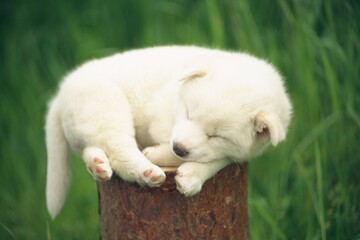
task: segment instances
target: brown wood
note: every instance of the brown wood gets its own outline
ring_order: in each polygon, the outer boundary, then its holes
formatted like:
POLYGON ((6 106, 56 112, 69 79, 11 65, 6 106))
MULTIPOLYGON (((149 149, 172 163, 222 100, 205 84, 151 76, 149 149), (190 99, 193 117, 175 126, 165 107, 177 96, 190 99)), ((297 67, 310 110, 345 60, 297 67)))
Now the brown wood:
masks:
POLYGON ((176 173, 174 170, 165 169, 167 178, 165 183, 159 188, 140 187, 135 184, 128 183, 115 176, 109 182, 98 183, 100 220, 101 224, 101 239, 106 240, 111 239, 183 239, 234 239, 238 240, 247 239, 248 227, 247 200, 247 164, 229 166, 218 173, 214 178, 210 179, 205 183, 201 192, 193 197, 186 197, 177 192, 174 177, 176 173))

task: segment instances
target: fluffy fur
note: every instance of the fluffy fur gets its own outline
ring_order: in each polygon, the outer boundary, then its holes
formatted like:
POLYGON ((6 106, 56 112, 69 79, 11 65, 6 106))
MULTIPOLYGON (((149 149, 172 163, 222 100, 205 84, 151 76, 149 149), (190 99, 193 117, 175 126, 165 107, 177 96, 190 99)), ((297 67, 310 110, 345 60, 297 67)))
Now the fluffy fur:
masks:
POLYGON ((250 55, 195 47, 182 47, 174 46, 152 48, 131 51, 86 63, 68 75, 63 81, 57 94, 50 104, 46 124, 46 139, 48 154, 47 185, 46 192, 48 210, 53 218, 58 214, 64 202, 70 179, 70 174, 68 154, 69 148, 82 156, 91 174, 99 181, 107 181, 114 172, 124 180, 154 187, 161 185, 165 179, 165 174, 159 166, 179 166, 176 177, 177 189, 188 197, 199 192, 204 182, 225 166, 232 162, 240 162, 258 155, 270 144, 275 146, 285 138, 291 115, 291 105, 285 91, 281 77, 271 65, 250 55))

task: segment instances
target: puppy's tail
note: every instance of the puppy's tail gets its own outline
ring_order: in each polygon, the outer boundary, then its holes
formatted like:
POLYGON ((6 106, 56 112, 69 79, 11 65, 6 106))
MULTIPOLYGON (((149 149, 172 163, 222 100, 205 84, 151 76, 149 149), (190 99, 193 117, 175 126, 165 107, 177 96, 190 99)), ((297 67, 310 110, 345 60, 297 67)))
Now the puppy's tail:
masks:
POLYGON ((71 177, 71 173, 70 164, 68 156, 68 145, 62 127, 58 111, 56 99, 51 102, 46 120, 46 124, 45 128, 46 134, 47 160, 47 173, 46 196, 47 208, 53 220, 56 217, 63 205, 67 194, 71 177))

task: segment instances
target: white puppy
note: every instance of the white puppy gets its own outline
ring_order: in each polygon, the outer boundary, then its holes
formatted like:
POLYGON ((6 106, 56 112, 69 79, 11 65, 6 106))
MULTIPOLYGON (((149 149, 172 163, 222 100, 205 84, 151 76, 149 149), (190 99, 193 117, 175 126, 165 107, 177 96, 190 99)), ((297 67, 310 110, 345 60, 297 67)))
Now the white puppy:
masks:
POLYGON ((176 178, 177 189, 188 197, 199 192, 204 182, 230 163, 244 161, 260 154, 270 143, 275 146, 285 138, 291 115, 291 105, 286 93, 280 76, 270 64, 249 55, 195 47, 175 47, 160 47, 131 51, 86 63, 65 78, 58 93, 50 105, 46 123, 46 139, 48 154, 47 183, 46 193, 48 210, 53 218, 57 215, 63 204, 69 184, 70 176, 68 153, 69 147, 82 156, 90 172, 97 180, 104 181, 109 179, 114 172, 125 180, 153 187, 161 185, 165 179, 165 174, 159 166, 179 166, 176 178))

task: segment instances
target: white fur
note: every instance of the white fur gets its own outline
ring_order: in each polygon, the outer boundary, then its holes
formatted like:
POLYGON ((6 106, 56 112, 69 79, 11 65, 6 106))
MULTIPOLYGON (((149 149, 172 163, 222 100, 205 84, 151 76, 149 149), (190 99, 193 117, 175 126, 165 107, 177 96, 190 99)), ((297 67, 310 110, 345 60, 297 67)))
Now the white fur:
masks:
POLYGON ((275 146, 285 138, 291 115, 291 105, 286 94, 281 78, 274 68, 266 62, 246 54, 234 53, 195 47, 174 47, 153 48, 131 51, 86 63, 68 75, 61 84, 59 91, 51 104, 47 118, 46 135, 48 154, 47 203, 51 216, 55 217, 63 205, 69 182, 68 146, 82 156, 88 167, 90 173, 98 180, 106 180, 110 178, 113 171, 125 180, 155 187, 162 184, 166 176, 159 166, 180 166, 176 178, 179 191, 188 196, 198 193, 205 181, 232 161, 238 162, 246 160, 258 155, 271 143, 275 146), (175 156, 174 151, 180 156, 175 156))

